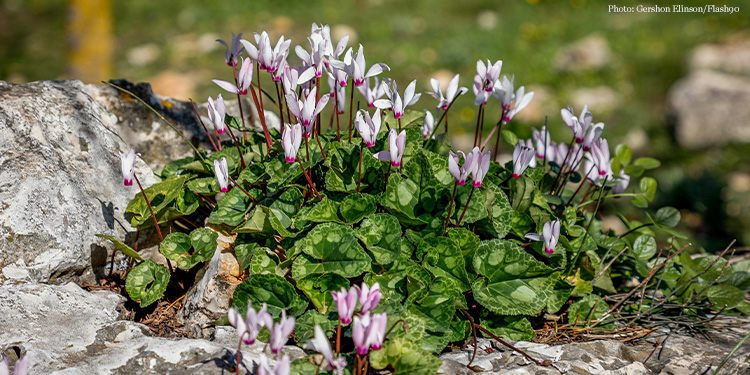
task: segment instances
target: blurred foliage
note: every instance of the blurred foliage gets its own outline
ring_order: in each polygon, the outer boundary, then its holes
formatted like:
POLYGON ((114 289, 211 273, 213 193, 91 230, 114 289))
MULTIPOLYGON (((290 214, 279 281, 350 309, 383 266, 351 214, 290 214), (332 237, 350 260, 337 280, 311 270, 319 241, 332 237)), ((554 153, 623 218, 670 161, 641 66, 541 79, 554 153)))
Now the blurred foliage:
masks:
MULTIPOLYGON (((724 209, 739 197, 726 193, 727 173, 739 170, 749 173, 746 165, 732 161, 735 149, 747 149, 739 146, 695 152, 678 149, 667 125, 665 99, 669 86, 687 73, 685 61, 690 50, 698 44, 716 42, 750 26, 747 0, 732 2, 742 10, 737 14, 655 13, 608 13, 608 4, 589 0, 530 0, 514 2, 481 1, 461 2, 419 0, 403 2, 393 0, 319 1, 231 1, 208 3, 195 0, 164 0, 157 2, 135 1, 113 1, 115 48, 114 78, 155 82, 164 71, 175 72, 178 79, 188 81, 185 91, 198 100, 218 92, 209 79, 227 79, 229 73, 223 63, 223 50, 214 39, 229 39, 232 31, 248 36, 266 29, 274 41, 282 34, 292 39, 292 45, 304 44, 312 22, 324 23, 356 36, 350 42, 364 44, 368 62, 387 62, 393 70, 388 74, 403 86, 412 79, 418 79, 418 89, 427 90, 429 78, 440 70, 462 74, 462 84, 468 87, 478 59, 504 60, 504 70, 514 72, 517 85, 545 85, 558 108, 573 102, 574 90, 606 86, 619 96, 612 109, 591 108, 615 143, 641 137, 642 145, 631 144, 637 156, 655 156, 665 163, 659 175, 661 204, 670 204, 684 210, 684 221, 696 214, 702 225, 682 222, 681 227, 697 234, 699 241, 711 250, 725 247, 729 239, 743 236, 741 228, 750 221, 746 210, 734 217, 724 209), (593 34, 603 37, 611 50, 611 59, 602 67, 566 72, 556 68, 561 48, 593 34)), ((65 63, 66 2, 61 0, 0 0, 0 80, 23 81, 66 78, 65 63)), ((470 129, 476 112, 469 100, 460 100, 454 111, 459 114, 465 129, 470 129)), ((552 131, 561 134, 564 130, 557 111, 546 110, 552 131)), ((530 136, 529 126, 514 123, 509 127, 521 137, 530 136)), ((418 106, 431 109, 433 103, 426 97, 418 106)), ((689 0, 682 5, 702 5, 706 3, 689 0)), ((620 209, 611 206, 610 213, 620 209)))

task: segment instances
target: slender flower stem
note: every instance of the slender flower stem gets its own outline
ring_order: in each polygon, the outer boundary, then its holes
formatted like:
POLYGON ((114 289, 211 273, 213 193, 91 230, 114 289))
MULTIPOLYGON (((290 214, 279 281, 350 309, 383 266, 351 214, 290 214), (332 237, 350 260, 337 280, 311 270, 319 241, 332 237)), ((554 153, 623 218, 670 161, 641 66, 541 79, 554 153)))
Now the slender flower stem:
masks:
POLYGON ((565 205, 565 206, 569 206, 572 201, 574 198, 580 191, 582 187, 588 180, 586 177, 590 173, 592 169, 593 171, 594 166, 592 166, 587 173, 583 176, 582 175, 582 180, 577 189, 574 193, 569 199, 565 205))
POLYGON ((565 277, 569 276, 569 275, 577 261, 577 260, 581 253, 586 240, 586 238, 589 234, 589 230, 591 225, 594 220, 602 201, 602 197, 608 176, 604 180, 602 184, 602 188, 599 195, 597 199, 597 204, 595 210, 594 210, 590 219, 586 227, 583 239, 574 259, 570 264, 570 266, 566 272, 565 277))
POLYGON ((362 157, 363 153, 364 141, 362 141, 360 146, 359 161, 358 175, 357 186, 357 193, 361 192, 360 191, 361 172, 362 166, 362 157))
MULTIPOLYGON (((304 137, 305 143, 306 152, 306 156, 307 162, 311 162, 311 158, 309 150, 309 142, 307 137, 304 137)), ((311 133, 314 132, 314 128, 311 133)))
POLYGON ((478 111, 477 118, 477 123, 475 129, 475 136, 473 144, 474 147, 478 146, 477 145, 478 139, 480 136, 480 126, 481 116, 484 108, 484 104, 481 104, 478 111))
POLYGON ((263 92, 261 87, 260 68, 260 64, 255 64, 256 69, 256 73, 258 89, 258 93, 260 103, 260 107, 258 109, 259 112, 263 111, 264 113, 263 94, 262 96, 263 92))
MULTIPOLYGON (((315 136, 315 138, 318 144, 324 161, 326 160, 326 155, 322 146, 322 144, 320 140, 320 136, 319 134, 315 136)), ((315 125, 318 127, 318 132, 320 132, 320 130, 319 125, 315 125)))
POLYGON ((449 206, 448 213, 446 218, 446 222, 445 222, 443 234, 447 231, 447 229, 450 219, 452 209, 456 194, 458 184, 454 182, 454 187, 451 199, 449 206))
POLYGON ((237 183, 233 178, 228 176, 229 180, 245 194, 256 204, 259 202, 248 192, 237 183))
POLYGON ((337 141, 339 142, 341 141, 340 128, 339 116, 338 109, 338 90, 334 90, 334 107, 332 113, 333 116, 335 112, 336 123, 337 141))
POLYGON ((199 122, 202 126, 213 147, 215 151, 218 151, 216 144, 207 129, 199 113, 195 104, 192 99, 189 99, 193 109, 199 122))
POLYGON ((396 321, 386 333, 384 337, 385 338, 387 338, 393 330, 399 324, 397 323, 401 323, 403 327, 405 333, 408 333, 408 326, 405 320, 401 319, 400 319, 396 321))
MULTIPOLYGON (((321 90, 321 81, 320 77, 316 77, 316 84, 317 88, 316 93, 316 106, 318 102, 319 102, 321 90)), ((316 123, 319 124, 321 123, 321 114, 320 111, 317 115, 316 119, 316 123)), ((321 129, 318 125, 317 130, 317 136, 320 136, 321 132, 321 129)))
MULTIPOLYGON (((562 192, 568 180, 568 179, 572 173, 576 171, 583 159, 582 157, 576 164, 569 168, 570 169, 566 172, 562 182, 558 188, 557 193, 557 195, 561 195, 562 192)), ((582 148, 579 148, 574 157, 573 160, 574 161, 578 158, 578 154, 582 151, 582 148)))
POLYGON ((241 163, 242 169, 246 169, 246 166, 242 152, 239 143, 233 133, 230 127, 228 126, 227 125, 227 129, 237 148, 241 163))
MULTIPOLYGON (((158 235, 160 239, 160 244, 164 239, 160 230, 156 217, 154 213, 151 205, 140 182, 135 173, 133 175, 135 180, 139 187, 150 212, 158 235)), ((165 259, 169 268, 170 274, 174 272, 169 259, 165 259)))
POLYGON ((310 177, 306 171, 303 164, 302 163, 301 158, 297 158, 297 159, 308 182, 311 188, 318 198, 318 199, 322 201, 322 198, 317 190, 313 184, 313 183, 310 177))
POLYGON ((399 129, 398 127, 399 134, 402 131, 401 118, 400 116, 398 119, 399 129))
POLYGON ((348 141, 351 142, 353 126, 353 105, 354 85, 353 78, 350 78, 350 87, 351 91, 350 98, 350 106, 349 110, 350 114, 350 121, 349 128, 348 141))
POLYGON ((445 133, 448 133, 448 120, 447 111, 446 109, 445 118, 445 133))
POLYGON ((475 188, 476 187, 472 186, 469 197, 461 214, 459 218, 457 224, 456 222, 456 227, 460 227, 461 222, 464 216, 471 201, 475 188))
MULTIPOLYGON (((496 141, 493 155, 497 158, 499 147, 501 135, 502 131, 498 131, 496 137, 496 141)), ((499 123, 498 127, 502 127, 502 119, 499 123)), ((496 130, 495 129, 494 127, 492 131, 496 130)))
MULTIPOLYGON (((268 148, 269 153, 273 143, 270 134, 267 127, 266 122, 264 111, 262 107, 259 103, 257 95, 255 91, 254 86, 250 85, 250 90, 255 104, 258 111, 259 116, 266 141, 268 148)), ((243 120, 243 127, 244 125, 244 118, 243 120)))
POLYGON ((282 132, 283 135, 284 122, 283 109, 283 103, 279 87, 279 81, 275 82, 275 86, 277 95, 279 114, 280 121, 282 132))
POLYGON ((575 141, 575 137, 573 137, 573 138, 568 146, 568 151, 566 154, 566 156, 560 166, 560 170, 559 170, 550 190, 549 194, 554 194, 555 190, 557 184, 569 157, 575 141))
POLYGON ((337 327, 336 346, 336 353, 339 354, 340 354, 341 334, 341 321, 339 320, 337 327))
POLYGON ((157 220, 147 196, 136 174, 134 172, 134 178, 138 185, 151 214, 156 230, 161 242, 163 241, 163 237, 158 224, 157 220))

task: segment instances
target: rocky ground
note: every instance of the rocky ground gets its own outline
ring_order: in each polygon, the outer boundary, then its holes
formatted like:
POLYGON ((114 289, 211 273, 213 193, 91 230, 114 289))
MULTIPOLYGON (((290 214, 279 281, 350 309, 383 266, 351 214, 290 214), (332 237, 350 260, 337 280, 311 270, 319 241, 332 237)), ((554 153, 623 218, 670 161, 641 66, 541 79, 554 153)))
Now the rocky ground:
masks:
MULTIPOLYGON (((212 327, 208 323, 224 315, 237 280, 231 276, 236 266, 229 250, 230 238, 220 238, 215 258, 197 275, 197 281, 184 300, 174 306, 162 305, 150 315, 133 309, 117 291, 117 285, 99 284, 107 274, 112 245, 94 234, 102 233, 133 242, 134 231, 122 215, 136 188, 122 186, 118 160, 111 154, 128 151, 131 146, 143 154, 135 169, 145 186, 155 182, 152 171, 191 151, 164 124, 135 101, 125 99, 111 87, 84 85, 76 81, 46 81, 19 85, 0 82, 0 238, 0 348, 11 358, 26 355, 31 365, 30 374, 220 374, 227 374, 236 350, 236 333, 232 327, 212 327), (167 330, 132 321, 157 322, 165 316, 174 317, 170 338, 158 337, 167 330)), ((492 341, 480 340, 472 369, 466 368, 474 348, 455 349, 442 355, 441 373, 448 374, 690 374, 710 373, 748 329, 734 328, 700 337, 659 331, 634 344, 609 339, 553 346, 521 342, 515 344, 535 357, 550 360, 552 367, 529 365, 524 359, 492 341)), ((145 85, 134 89, 178 124, 178 128, 198 144, 206 143, 187 103, 152 96, 145 85)), ((746 345, 732 357, 722 374, 750 374, 750 350, 746 345)), ((257 344, 243 351, 246 370, 253 373, 263 345, 257 344)), ((143 252, 158 261, 158 252, 153 252, 154 239, 142 235, 138 240, 143 252)), ((286 351, 296 357, 305 355, 301 350, 290 346, 286 351)))

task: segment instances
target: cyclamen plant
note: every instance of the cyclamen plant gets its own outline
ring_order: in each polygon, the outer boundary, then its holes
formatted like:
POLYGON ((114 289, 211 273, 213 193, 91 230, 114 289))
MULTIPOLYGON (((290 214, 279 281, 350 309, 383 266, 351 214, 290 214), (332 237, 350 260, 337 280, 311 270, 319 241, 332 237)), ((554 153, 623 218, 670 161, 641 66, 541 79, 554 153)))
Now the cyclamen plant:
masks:
MULTIPOLYGON (((240 348, 260 340, 266 343, 277 365, 265 357, 258 366, 258 373, 276 374, 350 371, 359 375, 390 368, 403 373, 434 373, 441 364, 435 355, 449 345, 482 335, 528 341, 536 335, 529 316, 564 314, 569 325, 586 324, 589 329, 610 324, 622 303, 609 307, 601 295, 617 293, 611 271, 652 281, 658 259, 678 259, 680 268, 694 270, 701 265, 679 255, 679 211, 666 206, 642 222, 621 217, 627 232, 604 230, 599 211, 604 201, 629 196, 636 207, 647 208, 656 191, 656 181, 641 174, 659 165, 653 158, 634 159, 627 145, 611 148, 603 135, 604 128, 585 107, 577 118, 571 108, 562 109, 560 121, 571 127, 570 142, 550 134, 546 125, 531 131, 532 139, 522 140, 505 126, 533 99, 533 93, 514 86, 514 78, 501 77, 503 61, 479 60, 473 81, 474 105, 479 106, 471 152, 452 151, 447 126, 449 109, 467 92, 455 75, 444 94, 436 80, 430 81, 436 113, 407 109, 421 99, 414 80, 400 93, 395 82, 380 76, 391 69, 381 62, 366 67, 363 47, 347 49, 348 37, 333 43, 328 25, 313 24, 307 44, 294 49, 302 64, 288 62, 291 41, 282 37, 273 48, 267 33, 254 34, 254 42, 233 35, 224 58, 235 81, 213 80, 223 89, 238 96, 239 118, 226 113, 223 97, 209 98, 207 117, 214 126, 213 136, 204 125, 214 151, 195 150, 195 156, 171 162, 159 174, 161 181, 135 195, 125 212, 137 232, 156 228, 170 269, 141 258, 132 247, 106 235, 118 249, 139 262, 127 274, 126 287, 130 297, 146 307, 160 299, 176 274, 170 263, 185 271, 212 259, 219 231, 231 237, 241 274, 227 318, 237 328, 240 348), (248 128, 241 96, 251 92, 262 129, 248 128), (291 362, 282 352, 289 341, 321 354, 291 362), (273 103, 283 126, 276 130, 266 124, 263 94, 273 103), (174 220, 187 230, 161 237, 159 227, 174 220), (668 247, 657 252, 654 228, 673 237, 668 247), (501 151, 514 154, 511 162, 501 165, 494 160, 501 151), (263 75, 269 74, 275 90, 262 90, 263 75), (500 110, 498 121, 485 121, 492 107, 500 110), (355 110, 354 100, 367 103, 367 109, 355 110), (328 129, 323 129, 325 112, 330 113, 328 129), (487 146, 493 135, 497 137, 493 151, 487 146), (220 138, 226 128, 232 140, 220 138), (320 85, 330 84, 327 94, 320 85), (628 194, 629 184, 638 187, 628 194)), ((698 295, 673 292, 684 287, 666 277, 664 283, 649 283, 682 304, 698 295)), ((135 150, 121 157, 125 184, 134 176, 135 150)), ((746 302, 741 292, 730 301, 737 307, 746 302)), ((716 285, 735 293, 736 286, 707 284, 706 291, 716 285)), ((545 364, 518 350, 532 362, 545 364)))

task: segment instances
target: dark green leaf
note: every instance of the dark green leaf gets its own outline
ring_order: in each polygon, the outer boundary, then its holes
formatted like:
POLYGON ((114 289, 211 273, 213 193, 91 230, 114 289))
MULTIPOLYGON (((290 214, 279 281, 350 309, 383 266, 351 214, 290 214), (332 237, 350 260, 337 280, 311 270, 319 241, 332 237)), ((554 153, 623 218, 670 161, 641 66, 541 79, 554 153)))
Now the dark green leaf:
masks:
POLYGON ((656 240, 651 235, 643 234, 637 238, 633 245, 633 252, 635 257, 640 260, 647 261, 651 259, 656 253, 657 248, 656 244, 656 240))
POLYGON ((279 317, 282 310, 287 310, 290 314, 292 309, 297 303, 300 298, 291 284, 283 278, 276 275, 268 274, 255 274, 250 276, 237 286, 234 293, 232 306, 236 308, 243 317, 247 313, 248 301, 251 301, 254 309, 260 309, 263 303, 267 304, 268 310, 275 318, 279 317))
POLYGON ((676 208, 672 207, 661 207, 656 213, 654 223, 659 226, 664 227, 673 227, 677 225, 680 221, 681 217, 680 212, 676 208))
POLYGON ((368 194, 356 193, 347 196, 343 199, 339 208, 341 215, 346 223, 350 224, 354 224, 367 217, 375 213, 377 208, 376 204, 376 200, 374 196, 368 194))
POLYGON ((375 262, 382 265, 389 264, 398 258, 401 250, 401 226, 398 221, 394 216, 387 214, 374 214, 365 219, 362 224, 356 231, 356 236, 364 243, 366 247, 372 254, 375 262))
POLYGON ((295 247, 307 254, 310 258, 304 257, 298 258, 293 265, 292 270, 294 278, 298 280, 305 276, 315 273, 322 273, 333 272, 345 277, 354 277, 358 276, 370 268, 371 263, 370 258, 357 241, 354 230, 347 226, 331 223, 324 223, 315 227, 307 236, 296 243, 295 247))
POLYGON ((170 279, 170 274, 166 267, 158 264, 151 260, 145 260, 137 265, 128 273, 126 281, 126 289, 131 299, 135 301, 140 301, 140 307, 147 307, 161 298, 166 289, 170 279))
MULTIPOLYGON (((235 188, 232 189, 219 201, 207 220, 208 223, 215 224, 223 224, 231 226, 235 226, 239 224, 243 221, 249 205, 251 201, 249 197, 243 193, 240 189, 235 188)), ((257 199, 257 195, 253 196, 257 199)))
POLYGON ((350 284, 348 279, 335 273, 327 273, 322 275, 314 274, 303 278, 297 281, 297 286, 310 300, 319 312, 324 314, 334 310, 335 304, 331 292, 338 292, 343 287, 348 289, 350 284))

